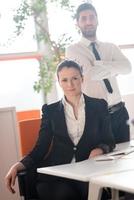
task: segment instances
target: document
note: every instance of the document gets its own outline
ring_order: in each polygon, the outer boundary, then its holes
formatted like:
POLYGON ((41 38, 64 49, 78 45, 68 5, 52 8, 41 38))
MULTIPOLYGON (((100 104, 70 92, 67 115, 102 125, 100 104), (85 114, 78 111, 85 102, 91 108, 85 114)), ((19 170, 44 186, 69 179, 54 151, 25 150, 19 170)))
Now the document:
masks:
POLYGON ((114 150, 113 152, 99 156, 98 156, 93 159, 96 161, 109 161, 117 159, 123 158, 127 155, 133 153, 134 153, 134 147, 130 147, 132 146, 129 147, 125 149, 119 150, 114 150))

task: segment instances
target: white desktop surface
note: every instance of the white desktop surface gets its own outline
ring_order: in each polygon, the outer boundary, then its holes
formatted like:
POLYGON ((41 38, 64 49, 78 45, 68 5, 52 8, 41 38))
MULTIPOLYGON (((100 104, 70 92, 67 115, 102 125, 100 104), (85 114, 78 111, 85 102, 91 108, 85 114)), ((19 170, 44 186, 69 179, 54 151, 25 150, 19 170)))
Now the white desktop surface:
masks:
MULTIPOLYGON (((104 174, 108 174, 117 172, 126 171, 134 169, 134 160, 132 159, 126 159, 128 160, 121 158, 123 159, 117 159, 109 161, 95 161, 94 159, 90 159, 75 163, 72 163, 54 166, 39 168, 38 167, 37 172, 41 173, 46 174, 64 177, 78 180, 85 181, 89 181, 90 178, 96 176, 104 174)), ((123 148, 123 150, 127 149, 132 148, 134 149, 133 145, 134 143, 130 142, 131 143, 128 142, 117 145, 117 146, 114 152, 120 152, 123 148)), ((99 158, 103 157, 107 157, 106 158, 110 155, 113 155, 113 153, 110 153, 110 154, 99 156, 99 158)))
MULTIPOLYGON (((94 177, 93 176, 90 180, 89 195, 88 199, 99 200, 101 199, 102 188, 106 187, 112 188, 113 193, 112 199, 115 200, 119 200, 119 195, 118 191, 121 190, 127 192, 134 193, 134 167, 132 167, 132 169, 127 170, 127 169, 123 171, 123 170, 117 172, 111 173, 106 174, 94 177)), ((134 152, 131 153, 127 155, 127 154, 121 158, 120 157, 119 162, 122 160, 129 164, 129 163, 133 165, 131 166, 134 166, 134 152)), ((133 145, 133 141, 130 143, 132 147, 133 145)), ((120 145, 123 147, 123 144, 120 145)), ((121 149, 120 147, 119 149, 121 149)))
POLYGON ((134 169, 128 171, 120 172, 112 174, 99 176, 98 177, 94 177, 90 179, 89 194, 88 198, 92 200, 100 200, 102 191, 103 188, 106 187, 112 188, 113 194, 112 200, 119 200, 119 195, 118 191, 121 190, 127 192, 134 193, 134 169))
POLYGON ((45 174, 58 176, 73 179, 83 181, 90 181, 90 178, 95 177, 101 175, 106 175, 114 173, 127 171, 132 170, 134 170, 134 160, 128 159, 121 159, 109 161, 96 161, 92 159, 91 159, 71 164, 58 165, 56 166, 40 168, 37 169, 37 172, 45 174))
MULTIPOLYGON (((102 178, 101 178, 103 175, 107 175, 105 178, 106 182, 106 186, 110 186, 111 188, 112 183, 108 185, 108 177, 114 174, 115 178, 117 174, 123 173, 124 174, 125 172, 127 177, 127 172, 132 171, 134 170, 134 156, 133 159, 128 159, 123 156, 122 158, 106 161, 95 161, 94 159, 90 159, 80 162, 68 164, 60 165, 49 167, 38 168, 37 171, 37 172, 45 174, 53 175, 63 177, 77 180, 90 182, 90 184, 93 194, 93 190, 96 191, 97 191, 95 187, 93 188, 92 186, 97 185, 102 178), (99 178, 97 184, 94 178, 96 177, 100 177, 100 179, 99 178), (94 181, 93 185, 92 184, 92 180, 94 181)), ((117 146, 114 152, 120 151, 124 149, 132 148, 134 148, 134 147, 130 147, 134 145, 133 141, 131 142, 124 143, 117 145, 117 146)), ((89 199, 94 200, 92 199, 89 194, 88 200, 89 199)), ((108 154, 102 157, 106 157, 110 154, 108 154)), ((102 187, 100 186, 100 184, 98 188, 102 187)), ((89 186, 89 190, 91 191, 90 188, 89 186)))
POLYGON ((91 181, 92 181, 92 183, 105 187, 110 187, 121 190, 126 191, 132 193, 134 192, 134 169, 132 170, 131 170, 119 173, 112 174, 106 175, 101 176, 93 178, 91 181))

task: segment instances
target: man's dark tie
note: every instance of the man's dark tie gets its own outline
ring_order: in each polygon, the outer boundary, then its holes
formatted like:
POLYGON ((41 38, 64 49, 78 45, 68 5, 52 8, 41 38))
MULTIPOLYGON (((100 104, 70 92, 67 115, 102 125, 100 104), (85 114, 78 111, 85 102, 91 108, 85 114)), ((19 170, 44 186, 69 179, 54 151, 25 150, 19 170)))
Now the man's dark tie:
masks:
MULTIPOLYGON (((101 60, 100 56, 95 46, 95 44, 93 41, 91 44, 93 53, 94 53, 96 60, 101 60)), ((108 79, 103 79, 104 82, 107 89, 109 93, 112 93, 113 91, 112 87, 108 79)))

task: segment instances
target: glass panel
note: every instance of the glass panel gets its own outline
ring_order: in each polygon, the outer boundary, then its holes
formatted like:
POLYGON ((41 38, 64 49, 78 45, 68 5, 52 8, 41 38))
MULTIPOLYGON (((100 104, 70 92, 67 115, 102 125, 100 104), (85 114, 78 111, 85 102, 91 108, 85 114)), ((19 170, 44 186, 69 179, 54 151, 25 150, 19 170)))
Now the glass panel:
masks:
MULTIPOLYGON (((134 43, 134 38, 133 40, 134 32, 134 26, 132 26, 134 17, 133 6, 133 0, 91 0, 85 1, 77 0, 79 1, 71 0, 71 2, 77 9, 77 6, 83 2, 92 2, 96 9, 98 14, 99 24, 97 33, 98 37, 98 39, 105 41, 113 42, 117 44, 117 45, 121 44, 125 44, 134 43)), ((49 7, 49 22, 50 30, 54 39, 57 39, 60 35, 62 33, 66 33, 70 36, 72 36, 74 40, 78 40, 79 39, 79 35, 75 25, 76 24, 75 20, 72 20, 70 13, 63 11, 65 10, 56 9, 51 4, 51 7, 49 7), (55 32, 55 28, 54 24, 56 25, 57 29, 55 32)))
POLYGON ((33 89, 33 86, 34 82, 38 80, 38 75, 39 65, 37 60, 33 59, 29 60, 25 60, 11 61, 1 61, 0 64, 0 107, 15 106, 19 109, 26 109, 26 108, 30 109, 37 108, 41 108, 42 104, 43 104, 41 95, 36 93, 33 89))
POLYGON ((134 26, 132 26, 134 17, 133 6, 133 0, 108 0, 92 0, 94 6, 95 6, 98 13, 99 23, 98 30, 98 34, 97 34, 99 38, 100 39, 113 42, 117 44, 125 44, 134 43, 134 38, 133 40, 134 32, 134 26))
MULTIPOLYGON (((1 100, 0 102, 0 106, 13 105, 20 107, 36 107, 40 102, 42 98, 38 94, 33 91, 33 83, 37 80, 38 68, 38 62, 33 59, 29 60, 9 61, 0 62, 0 96, 1 100)), ((92 1, 96 8, 99 16, 98 39, 104 41, 108 41, 113 42, 117 44, 124 44, 133 43, 134 28, 132 20, 134 19, 133 4, 133 0, 129 0, 129 4, 127 0, 113 0, 109 1, 105 0, 92 0, 92 1)), ((33 38, 33 33, 35 32, 33 19, 30 19, 24 32, 20 37, 15 40, 8 40, 13 34, 14 26, 12 21, 13 9, 17 8, 21 0, 4 0, 0 9, 0 24, 1 28, 0 37, 0 52, 5 53, 37 51, 37 47, 36 42, 33 38), (3 45, 7 43, 12 45, 6 46, 3 45)), ((54 39, 59 37, 61 33, 67 33, 72 36, 75 40, 79 38, 75 25, 75 21, 72 20, 70 14, 66 15, 59 11, 55 15, 55 8, 51 8, 50 16, 50 29, 54 38, 54 39), (54 23, 57 27, 55 32, 55 28, 54 23), (64 20, 62 19, 64 14, 64 20)), ((134 93, 134 69, 131 74, 122 76, 118 78, 121 91, 122 94, 134 93)), ((129 49, 127 50, 123 50, 126 55, 130 60, 134 67, 134 49, 129 49)), ((72 0, 76 7, 81 1, 79 0, 76 6, 76 1, 72 0)))
POLYGON ((18 7, 21 0, 14 0, 8 1, 10 0, 5 0, 1 2, 0 15, 0 25, 1 29, 0 34, 0 52, 3 53, 25 52, 37 51, 37 46, 36 42, 33 38, 33 34, 35 33, 35 30, 33 18, 30 18, 27 23, 26 26, 26 27, 22 35, 16 38, 15 37, 14 30, 15 32, 15 25, 12 18, 13 18, 14 10, 15 9, 18 7))

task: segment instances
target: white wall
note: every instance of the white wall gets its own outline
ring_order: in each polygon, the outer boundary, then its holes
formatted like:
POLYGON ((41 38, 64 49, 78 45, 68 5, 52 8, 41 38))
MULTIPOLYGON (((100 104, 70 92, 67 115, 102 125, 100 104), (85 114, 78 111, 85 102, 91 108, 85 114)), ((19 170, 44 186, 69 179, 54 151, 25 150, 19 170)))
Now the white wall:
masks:
POLYGON ((11 107, 7 107, 9 108, 0 108, 0 200, 20 200, 18 188, 17 181, 15 186, 16 194, 11 194, 6 187, 4 180, 5 176, 7 173, 10 167, 20 159, 19 148, 19 139, 18 128, 16 120, 16 113, 15 108, 11 107))
MULTIPOLYGON (((134 94, 130 94, 128 95, 124 95, 123 98, 124 101, 129 113, 130 119, 133 119, 134 117, 134 102, 133 104, 134 100, 134 94)), ((134 138, 134 126, 131 125, 130 128, 131 134, 131 138, 134 138)))

